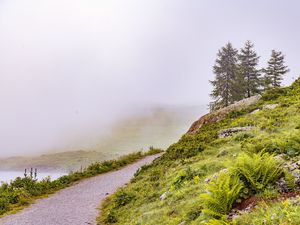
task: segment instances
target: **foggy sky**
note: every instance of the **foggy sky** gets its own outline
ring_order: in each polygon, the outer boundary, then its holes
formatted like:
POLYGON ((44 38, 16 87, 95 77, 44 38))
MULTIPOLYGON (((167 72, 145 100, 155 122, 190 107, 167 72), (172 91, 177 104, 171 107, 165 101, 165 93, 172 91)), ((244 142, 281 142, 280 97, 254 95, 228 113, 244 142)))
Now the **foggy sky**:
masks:
POLYGON ((218 49, 230 40, 236 48, 241 48, 246 40, 255 42, 255 48, 261 57, 261 66, 265 66, 272 49, 281 50, 286 56, 286 61, 291 71, 283 82, 288 85, 300 72, 299 56, 300 52, 299 10, 300 4, 295 0, 254 0, 250 1, 218 0, 62 0, 0 0, 0 157, 28 152, 39 152, 51 149, 66 148, 79 138, 85 145, 89 145, 89 138, 93 135, 98 135, 113 121, 131 113, 145 105, 196 105, 207 104, 210 100, 208 95, 211 90, 208 80, 213 79, 212 68, 218 49))

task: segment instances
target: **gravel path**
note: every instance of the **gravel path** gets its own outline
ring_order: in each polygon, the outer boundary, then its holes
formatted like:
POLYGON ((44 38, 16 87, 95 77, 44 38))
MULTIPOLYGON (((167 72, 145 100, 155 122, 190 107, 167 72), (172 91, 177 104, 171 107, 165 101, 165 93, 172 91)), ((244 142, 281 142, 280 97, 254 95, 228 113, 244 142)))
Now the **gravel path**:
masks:
POLYGON ((86 179, 72 186, 59 191, 47 198, 39 200, 34 204, 16 214, 6 216, 0 220, 0 225, 77 225, 96 224, 96 218, 98 215, 98 208, 101 201, 105 199, 108 193, 110 194, 116 191, 116 189, 128 183, 133 176, 137 169, 143 165, 150 163, 156 158, 160 156, 160 154, 149 156, 119 170, 110 172, 86 179))

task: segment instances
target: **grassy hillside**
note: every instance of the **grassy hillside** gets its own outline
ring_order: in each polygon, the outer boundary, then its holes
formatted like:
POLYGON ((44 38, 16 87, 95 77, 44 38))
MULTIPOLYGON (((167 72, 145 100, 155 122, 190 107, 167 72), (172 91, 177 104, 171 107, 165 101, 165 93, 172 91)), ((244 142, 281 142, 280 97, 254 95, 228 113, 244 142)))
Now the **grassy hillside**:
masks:
POLYGON ((300 164, 296 163, 300 158, 300 81, 299 78, 291 87, 271 90, 265 93, 259 101, 245 109, 232 111, 217 122, 206 123, 193 134, 186 134, 176 143, 170 146, 162 157, 156 160, 152 165, 143 167, 132 180, 131 183, 108 198, 102 206, 102 212, 98 220, 98 224, 151 224, 155 225, 160 224, 272 224, 299 224, 300 199, 296 198, 292 199, 299 191, 300 164), (220 136, 220 131, 229 128, 235 128, 241 132, 220 136), (258 205, 254 210, 253 205, 258 205))

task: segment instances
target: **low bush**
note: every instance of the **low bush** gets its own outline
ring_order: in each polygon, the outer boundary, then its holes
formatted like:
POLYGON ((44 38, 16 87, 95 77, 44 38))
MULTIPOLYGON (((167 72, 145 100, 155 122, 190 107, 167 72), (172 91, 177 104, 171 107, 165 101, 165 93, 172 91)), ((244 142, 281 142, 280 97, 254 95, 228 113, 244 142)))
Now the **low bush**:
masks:
POLYGON ((172 184, 172 186, 176 189, 180 188, 184 183, 195 179, 196 176, 200 177, 206 174, 206 172, 202 170, 192 170, 189 166, 188 168, 180 172, 179 174, 174 180, 172 184))
POLYGON ((121 190, 117 192, 116 193, 114 201, 114 208, 118 208, 124 206, 134 199, 134 195, 131 193, 126 192, 123 190, 121 190))
POLYGON ((242 152, 236 159, 234 163, 230 166, 228 170, 219 172, 207 185, 206 193, 200 195, 200 197, 203 203, 203 208, 202 212, 207 215, 216 219, 221 219, 229 213, 235 203, 240 202, 240 200, 248 197, 252 194, 260 194, 264 196, 272 197, 278 193, 274 183, 284 176, 285 177, 290 188, 294 189, 293 182, 291 175, 288 171, 284 171, 278 161, 277 161, 268 153, 259 153, 250 155, 242 152))
POLYGON ((199 142, 198 142, 195 140, 191 141, 193 142, 184 142, 180 144, 175 144, 170 146, 167 151, 168 154, 167 155, 168 159, 177 159, 182 158, 182 159, 186 158, 190 158, 197 155, 198 154, 203 151, 204 151, 204 147, 203 143, 199 142))
POLYGON ((264 94, 262 96, 262 100, 268 101, 272 100, 276 100, 278 97, 283 96, 287 93, 286 89, 282 88, 274 88, 270 89, 264 92, 264 94))
POLYGON ((200 194, 200 197, 203 202, 203 208, 202 212, 206 214, 215 218, 219 219, 223 217, 229 213, 233 205, 239 197, 242 190, 244 186, 242 182, 240 181, 238 177, 230 175, 229 173, 220 173, 217 178, 210 181, 207 187, 207 193, 200 194))
POLYGON ((233 165, 230 169, 232 174, 240 178, 240 180, 244 183, 246 187, 251 189, 255 193, 259 193, 269 185, 274 184, 283 174, 283 170, 278 162, 273 157, 273 156, 267 153, 261 153, 249 155, 242 152, 237 158, 233 165))
POLYGON ((251 139, 251 137, 243 141, 242 146, 242 150, 249 153, 253 153, 266 152, 273 154, 279 154, 283 153, 289 155, 287 156, 294 157, 300 155, 300 136, 298 130, 291 135, 287 136, 288 135, 262 135, 256 138, 252 137, 251 139))
POLYGON ((247 224, 256 225, 273 225, 277 224, 284 225, 296 225, 300 224, 300 219, 299 215, 300 211, 300 201, 298 196, 296 199, 288 199, 281 202, 273 203, 270 204, 263 202, 257 207, 252 212, 244 214, 238 217, 234 220, 232 224, 241 225, 247 224))

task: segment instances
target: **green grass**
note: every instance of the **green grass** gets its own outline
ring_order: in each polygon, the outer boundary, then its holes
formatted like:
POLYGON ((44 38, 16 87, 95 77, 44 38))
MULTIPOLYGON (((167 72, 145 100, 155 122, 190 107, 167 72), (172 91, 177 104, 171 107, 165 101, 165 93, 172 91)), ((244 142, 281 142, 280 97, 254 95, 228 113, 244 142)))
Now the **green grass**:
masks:
POLYGON ((19 177, 9 183, 3 183, 0 187, 0 216, 23 208, 27 206, 32 203, 35 199, 43 197, 53 193, 59 190, 69 186, 80 180, 101 174, 110 171, 119 169, 140 159, 148 155, 154 155, 162 151, 159 149, 151 148, 148 152, 143 153, 141 152, 137 152, 126 155, 114 160, 110 160, 92 164, 82 171, 73 172, 68 175, 63 176, 57 179, 52 181, 48 178, 38 181, 31 178, 30 177, 24 178, 19 177))
MULTIPOLYGON (((250 163, 249 168, 260 167, 258 171, 272 171, 266 168, 278 168, 274 163, 264 165, 263 153, 268 153, 271 158, 276 154, 285 153, 288 160, 300 159, 300 79, 292 85, 293 86, 274 91, 270 89, 257 104, 239 112, 231 113, 223 120, 217 123, 205 125, 194 135, 185 135, 176 143, 170 146, 162 157, 151 165, 143 167, 136 175, 128 186, 120 189, 114 194, 108 197, 101 207, 101 214, 97 220, 99 224, 130 224, 134 225, 141 224, 178 224, 182 222, 186 224, 226 224, 223 217, 213 221, 211 216, 205 213, 205 204, 200 196, 206 193, 207 186, 204 179, 210 178, 224 168, 231 168, 237 160, 246 155, 261 154, 250 163), (217 138, 220 130, 237 126, 253 126, 252 130, 224 138, 217 138), (121 205, 117 205, 119 193, 130 196, 130 200, 121 205), (273 110, 262 109, 265 104, 281 104, 273 110), (261 109, 256 114, 250 114, 254 109, 261 109), (164 200, 159 199, 162 195, 166 196, 164 200)), ((239 178, 248 189, 250 195, 269 196, 278 193, 274 182, 285 174, 279 168, 276 174, 268 173, 259 175, 257 180, 251 178, 252 174, 248 175, 245 169, 243 173, 236 172, 234 176, 239 178)), ((227 212, 235 202, 234 200, 225 211, 227 212)), ((227 196, 231 199, 237 200, 235 195, 227 196)), ((234 165, 242 169, 242 165, 234 165)))

